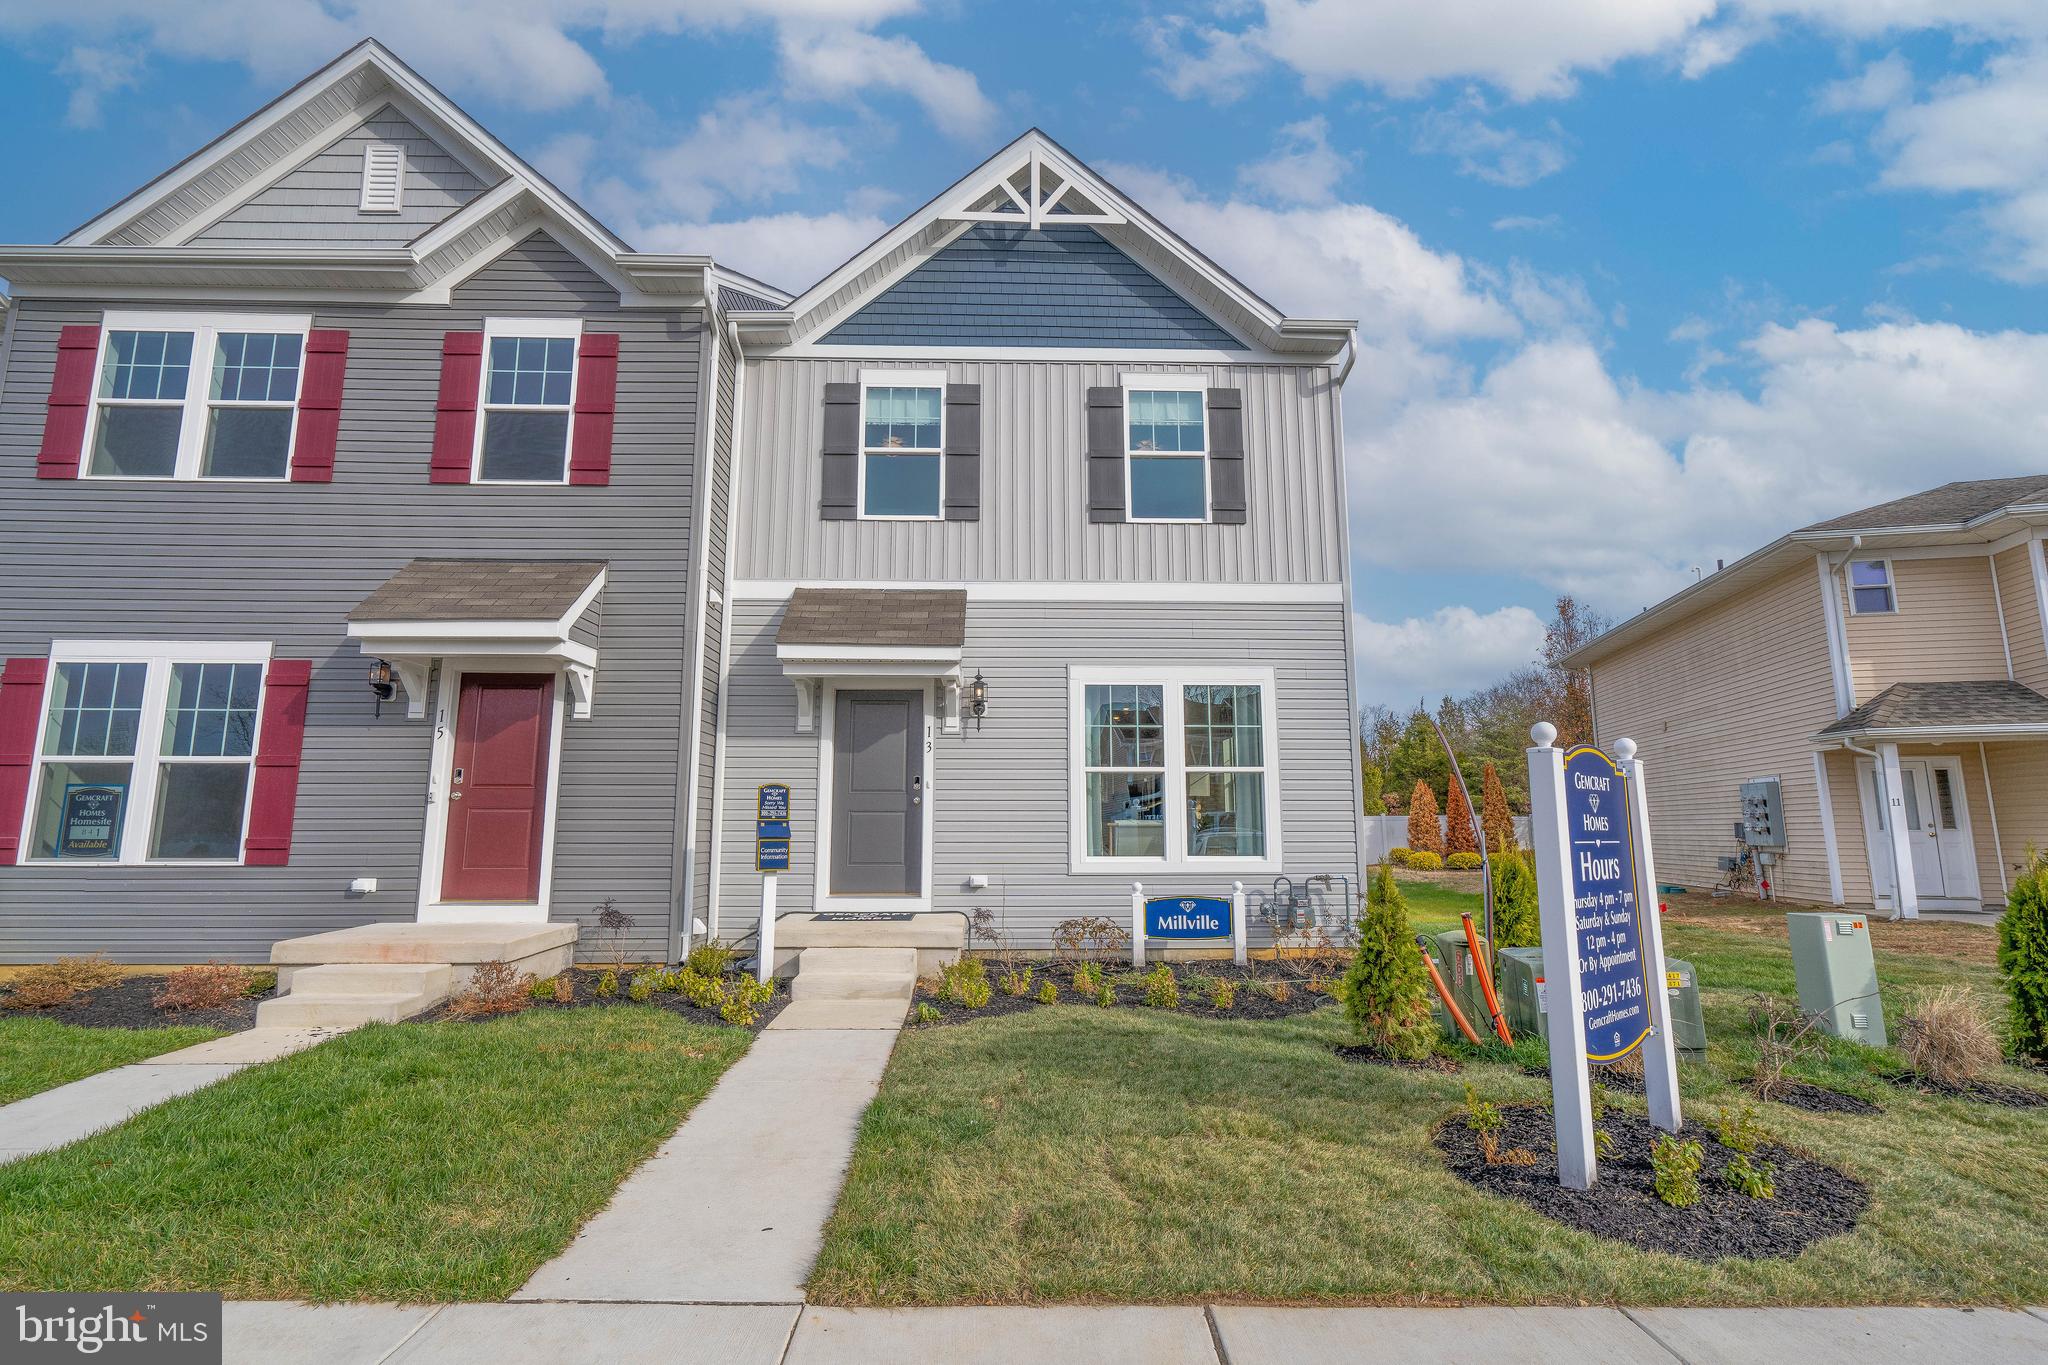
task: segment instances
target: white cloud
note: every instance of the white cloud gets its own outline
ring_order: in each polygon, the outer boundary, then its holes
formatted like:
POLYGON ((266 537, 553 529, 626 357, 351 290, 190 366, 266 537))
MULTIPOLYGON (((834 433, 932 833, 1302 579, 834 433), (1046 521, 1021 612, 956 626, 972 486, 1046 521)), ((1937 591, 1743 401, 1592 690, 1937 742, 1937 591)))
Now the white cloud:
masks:
POLYGON ((1443 606, 1429 616, 1385 623, 1360 612, 1352 617, 1360 702, 1405 707, 1424 697, 1432 701, 1445 694, 1464 694, 1490 684, 1517 669, 1527 667, 1540 656, 1545 622, 1525 606, 1507 606, 1483 613, 1466 605, 1443 606))
POLYGON ((853 102, 884 90, 906 95, 921 105, 936 128, 954 138, 975 141, 987 136, 996 122, 996 107, 984 96, 975 77, 964 69, 934 61, 913 41, 902 36, 883 37, 849 28, 801 31, 785 28, 780 39, 783 79, 790 95, 853 102))
POLYGON ((692 131, 680 140, 645 154, 639 166, 640 182, 625 194, 617 209, 639 218, 654 213, 675 213, 691 219, 706 217, 723 201, 753 203, 800 187, 804 171, 840 165, 850 154, 843 140, 830 130, 793 122, 769 102, 741 96, 724 102, 701 116, 692 131))
POLYGON ((137 83, 144 63, 140 54, 126 49, 79 46, 73 48, 58 65, 57 74, 73 82, 65 120, 72 127, 98 127, 102 121, 102 100, 116 90, 132 87, 137 83))
POLYGON ((871 214, 840 212, 812 215, 790 212, 719 222, 674 221, 642 226, 634 237, 647 250, 704 253, 748 275, 800 293, 888 229, 890 221, 871 214))
POLYGON ((1456 156, 1460 173, 1497 185, 1522 189, 1562 169, 1570 159, 1560 140, 1561 131, 1553 120, 1548 126, 1550 137, 1538 137, 1485 122, 1486 102, 1477 92, 1469 92, 1455 107, 1425 112, 1419 123, 1415 144, 1418 151, 1456 156))
POLYGON ((1508 215, 1496 219, 1490 224, 1493 230, 1502 232, 1523 231, 1546 233, 1555 233, 1562 225, 1562 217, 1556 213, 1541 215, 1508 215))
POLYGON ((1901 53, 1893 52, 1866 65, 1856 76, 1832 82, 1822 88, 1816 102, 1821 112, 1832 113, 1868 112, 1885 109, 1900 101, 1911 91, 1914 81, 1912 69, 1901 53))
POLYGON ((1353 158, 1328 145, 1328 121, 1322 115, 1281 127, 1274 151, 1266 160, 1240 168, 1239 184, 1281 202, 1302 204, 1325 203, 1332 199, 1337 182, 1350 170, 1353 158))

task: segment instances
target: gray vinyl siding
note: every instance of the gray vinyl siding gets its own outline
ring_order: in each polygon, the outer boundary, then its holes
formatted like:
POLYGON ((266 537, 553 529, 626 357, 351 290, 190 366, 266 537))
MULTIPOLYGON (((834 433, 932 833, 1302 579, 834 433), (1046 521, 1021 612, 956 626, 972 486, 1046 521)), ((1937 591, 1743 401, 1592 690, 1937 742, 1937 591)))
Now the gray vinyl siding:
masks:
POLYGON ((193 238, 194 244, 235 246, 396 245, 409 242, 475 198, 487 187, 464 165, 388 104, 361 125, 228 212, 193 238), (364 147, 376 142, 396 144, 405 150, 405 178, 400 210, 394 213, 359 212, 364 147))
POLYGON ((702 656, 699 664, 702 681, 702 703, 698 715, 699 743, 696 775, 698 801, 693 838, 692 877, 701 894, 693 914, 709 923, 708 893, 711 878, 718 712, 722 699, 722 638, 727 589, 726 520, 733 487, 733 460, 740 357, 724 336, 718 338, 716 391, 712 407, 712 458, 709 471, 705 531, 706 559, 704 588, 707 592, 702 656))
MULTIPOLYGON (((593 718, 565 721, 551 916, 586 918, 606 896, 638 920, 633 949, 659 955, 678 888, 674 837, 683 718, 678 698, 689 634, 686 591, 702 321, 697 312, 622 311, 612 290, 551 239, 535 235, 458 287, 451 308, 318 305, 313 326, 349 330, 350 347, 334 482, 328 485, 37 481, 34 468, 59 327, 99 321, 98 303, 22 299, 0 415, 0 573, 0 657, 45 655, 53 639, 272 640, 276 657, 314 661, 291 863, 283 868, 24 866, 0 869, 0 961, 103 949, 131 963, 264 958, 274 939, 373 921, 415 919, 432 720, 407 720, 402 696, 375 716, 360 649, 344 637, 346 611, 416 555, 607 559, 593 718), (480 328, 484 315, 580 313, 589 328, 622 335, 613 470, 608 487, 431 485, 428 474, 443 333, 480 328), (376 894, 352 899, 345 886, 359 875, 378 878, 376 894)), ((192 312, 222 305, 186 298, 162 306, 192 312)))
POLYGON ((1245 350, 1244 344, 1087 225, 1055 225, 1038 230, 978 222, 821 337, 821 344, 1086 347, 1213 350, 1245 350))
POLYGON ((742 457, 749 488, 765 492, 741 498, 734 571, 736 579, 891 579, 977 581, 1341 582, 1345 549, 1337 397, 1328 366, 1119 364, 1087 361, 912 361, 768 359, 748 363, 742 457), (948 382, 981 385, 981 518, 971 522, 824 521, 819 514, 823 390, 828 382, 858 382, 862 372, 897 366, 946 371, 948 382), (1210 386, 1242 389, 1248 511, 1245 525, 1091 524, 1087 520, 1086 391, 1140 371, 1203 375, 1210 386))
MULTIPOLYGON (((933 909, 967 911, 988 907, 1024 945, 1047 946, 1053 925, 1079 914, 1128 917, 1130 873, 1069 872, 1069 665, 1213 665, 1275 669, 1284 860, 1286 875, 1359 874, 1353 779, 1354 721, 1343 662, 1343 611, 1337 606, 969 602, 963 673, 984 672, 990 688, 989 712, 980 730, 967 718, 960 735, 935 734, 933 909), (965 881, 977 873, 991 878, 987 892, 969 892, 965 881)), ((793 869, 779 877, 778 904, 784 913, 811 908, 817 891, 819 735, 796 733, 794 693, 774 656, 782 602, 734 602, 719 933, 730 940, 752 932, 758 923, 761 877, 753 868, 754 792, 761 782, 787 782, 793 791, 793 869)), ((1161 879, 1155 890, 1228 894, 1232 873, 1196 879, 1176 874, 1161 879)), ((1253 878, 1246 889, 1256 895, 1270 889, 1270 878, 1253 878)), ((1249 934, 1254 945, 1271 941, 1256 921, 1249 934)))

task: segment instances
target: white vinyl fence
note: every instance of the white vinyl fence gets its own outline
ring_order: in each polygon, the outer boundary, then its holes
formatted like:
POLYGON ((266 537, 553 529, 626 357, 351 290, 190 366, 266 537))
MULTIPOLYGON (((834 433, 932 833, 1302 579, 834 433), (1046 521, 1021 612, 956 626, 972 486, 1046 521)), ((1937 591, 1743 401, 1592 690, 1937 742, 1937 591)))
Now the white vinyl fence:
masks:
MULTIPOLYGON (((1408 817, 1390 816, 1365 816, 1366 861, 1369 865, 1381 862, 1390 848, 1408 846, 1408 817)), ((1517 844, 1526 849, 1529 845, 1529 816, 1512 816, 1514 834, 1517 844)), ((1439 828, 1447 831, 1447 817, 1439 815, 1439 828)))

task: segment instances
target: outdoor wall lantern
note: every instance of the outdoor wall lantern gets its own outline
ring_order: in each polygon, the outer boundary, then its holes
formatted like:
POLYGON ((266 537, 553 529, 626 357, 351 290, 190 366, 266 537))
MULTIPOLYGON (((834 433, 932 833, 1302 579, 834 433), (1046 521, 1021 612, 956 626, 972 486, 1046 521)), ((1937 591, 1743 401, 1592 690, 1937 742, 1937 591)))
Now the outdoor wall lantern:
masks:
POLYGON ((376 713, 381 716, 381 702, 394 699, 397 688, 393 678, 393 669, 388 660, 380 658, 372 662, 368 671, 368 683, 377 703, 376 713))
POLYGON ((978 668, 969 690, 971 713, 977 721, 977 731, 981 730, 981 722, 987 710, 987 685, 981 672, 978 668))

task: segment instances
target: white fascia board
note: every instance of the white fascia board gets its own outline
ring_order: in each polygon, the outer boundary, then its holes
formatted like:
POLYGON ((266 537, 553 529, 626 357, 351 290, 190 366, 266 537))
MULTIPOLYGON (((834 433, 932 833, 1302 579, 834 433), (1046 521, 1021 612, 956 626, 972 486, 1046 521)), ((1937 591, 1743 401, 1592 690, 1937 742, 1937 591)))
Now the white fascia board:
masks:
POLYGON ((869 646, 821 644, 777 644, 777 659, 785 664, 877 663, 958 664, 962 656, 962 647, 869 646))
POLYGON ((1986 740, 2005 739, 2048 738, 2048 724, 2032 723, 1927 726, 1921 727, 1882 727, 1861 729, 1850 732, 1819 733, 1812 736, 1813 742, 1837 748, 1850 739, 1905 744, 1982 738, 1986 740))
POLYGON ((1277 352, 1259 346, 1243 351, 1183 349, 1140 349, 1099 347, 947 346, 926 344, 848 345, 813 342, 786 344, 772 340, 747 342, 746 357, 761 360, 790 359, 896 360, 970 363, 1012 361, 1154 364, 1171 363, 1214 365, 1282 365, 1302 368, 1329 365, 1333 357, 1277 352))
POLYGON ((592 582, 575 600, 556 622, 556 627, 560 634, 566 635, 604 589, 608 580, 608 565, 599 571, 592 582))

